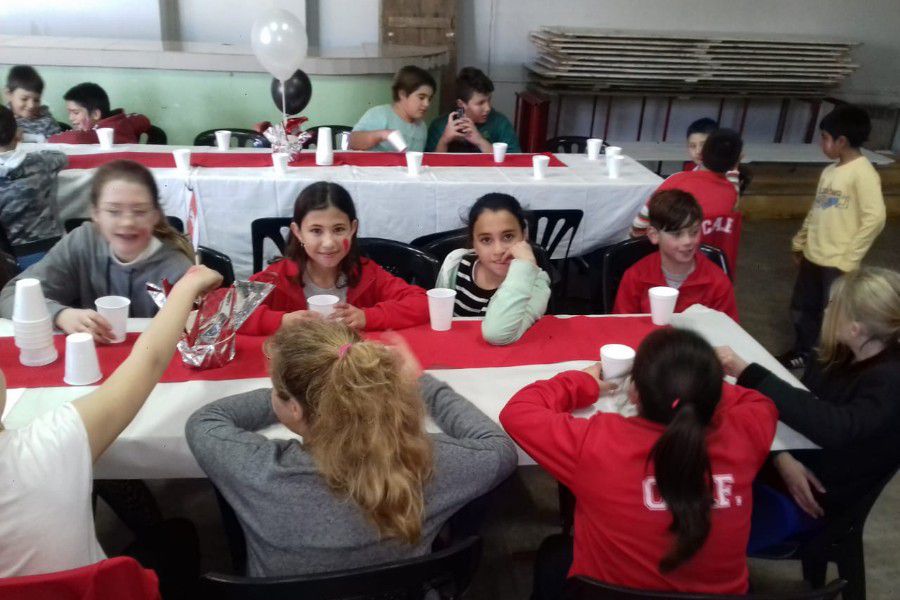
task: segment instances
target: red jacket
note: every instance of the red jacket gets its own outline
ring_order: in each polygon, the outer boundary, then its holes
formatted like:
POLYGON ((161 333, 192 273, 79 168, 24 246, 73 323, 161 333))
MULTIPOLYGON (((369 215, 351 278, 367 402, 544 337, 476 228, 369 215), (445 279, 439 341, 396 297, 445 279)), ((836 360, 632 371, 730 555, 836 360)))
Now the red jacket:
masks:
POLYGON ((673 534, 668 531, 672 518, 656 488, 649 453, 666 426, 637 417, 626 418, 614 413, 598 413, 588 419, 576 418, 569 414, 573 409, 587 407, 598 400, 599 388, 594 378, 580 371, 567 371, 549 380, 539 381, 519 391, 500 413, 500 423, 524 450, 575 494, 574 559, 568 575, 584 575, 612 584, 641 589, 717 594, 746 594, 748 587, 746 552, 752 508, 752 482, 767 457, 775 432, 778 414, 773 402, 755 391, 723 383, 723 394, 705 438, 714 480, 711 532, 700 550, 673 572, 660 573, 657 565, 673 544, 673 534))
MULTIPOLYGON (((692 305, 698 303, 726 314, 738 322, 737 308, 732 283, 722 270, 698 251, 695 257, 695 269, 680 286, 675 312, 681 312, 692 305)), ((668 285, 662 270, 660 253, 657 251, 639 261, 627 269, 619 285, 613 309, 613 314, 643 314, 650 313, 650 305, 648 291, 651 287, 668 285)))
MULTIPOLYGON (((429 319, 427 296, 424 289, 407 283, 401 279, 390 274, 376 263, 366 258, 361 258, 362 267, 359 283, 347 291, 347 303, 364 310, 367 330, 401 329, 427 323, 429 319)), ((283 314, 308 308, 302 287, 296 283, 299 270, 295 261, 286 258, 271 265, 263 271, 252 276, 249 280, 275 284, 275 288, 242 326, 240 333, 254 335, 270 335, 280 327, 283 314)))
POLYGON ((48 143, 91 144, 99 143, 95 128, 114 128, 114 144, 132 144, 140 142, 140 136, 149 131, 151 124, 146 116, 139 114, 125 114, 122 109, 115 109, 110 116, 97 122, 92 130, 69 130, 54 135, 47 139, 48 143))
POLYGON ((726 175, 702 169, 676 173, 667 178, 656 190, 663 190, 676 189, 690 193, 699 203, 705 216, 725 215, 733 211, 738 200, 738 195, 733 183, 727 179, 726 175))

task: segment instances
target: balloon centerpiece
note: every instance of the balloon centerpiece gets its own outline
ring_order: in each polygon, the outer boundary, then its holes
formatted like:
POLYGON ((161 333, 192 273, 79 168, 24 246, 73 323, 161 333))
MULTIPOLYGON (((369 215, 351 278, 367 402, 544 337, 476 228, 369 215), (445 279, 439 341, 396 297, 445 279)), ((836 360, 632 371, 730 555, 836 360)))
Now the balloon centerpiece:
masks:
POLYGON ((253 24, 251 32, 251 43, 254 54, 264 68, 274 76, 270 88, 273 100, 282 113, 282 123, 273 126, 267 122, 258 124, 257 129, 270 141, 275 152, 287 152, 294 156, 310 139, 310 134, 302 131, 301 126, 307 119, 303 117, 287 118, 289 114, 293 115, 303 110, 311 99, 312 87, 308 76, 299 68, 307 54, 308 42, 304 24, 293 14, 283 9, 270 9, 261 14, 253 24))

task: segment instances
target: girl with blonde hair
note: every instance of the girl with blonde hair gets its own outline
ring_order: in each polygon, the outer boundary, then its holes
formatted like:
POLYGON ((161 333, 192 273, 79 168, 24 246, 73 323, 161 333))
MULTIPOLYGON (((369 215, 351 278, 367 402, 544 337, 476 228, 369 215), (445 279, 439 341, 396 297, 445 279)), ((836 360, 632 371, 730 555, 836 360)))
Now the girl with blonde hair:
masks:
POLYGON ((364 340, 353 330, 339 323, 314 320, 281 328, 266 344, 273 386, 218 400, 197 411, 187 422, 187 440, 201 467, 234 509, 246 537, 249 576, 293 575, 372 565, 428 553, 439 528, 461 507, 492 489, 511 473, 517 462, 515 447, 499 426, 445 384, 421 372, 415 358, 402 344, 394 347, 364 340), (279 422, 303 439, 269 439, 256 431, 279 422), (444 434, 430 435, 425 432, 425 407, 444 434))
MULTIPOLYGON (((758 364, 748 364, 728 348, 718 349, 725 372, 738 378, 738 384, 756 389, 770 397, 778 407, 781 420, 820 446, 821 450, 779 452, 772 460, 786 489, 796 504, 795 532, 820 527, 824 518, 837 517, 900 465, 900 397, 896 394, 900 386, 900 274, 883 268, 865 267, 845 274, 834 283, 825 313, 817 357, 809 362, 802 380, 809 391, 795 388, 758 364)), ((761 548, 781 542, 754 531, 750 547, 761 548)), ((761 505, 753 518, 765 512, 761 505)), ((773 534, 780 528, 771 526, 773 534)))

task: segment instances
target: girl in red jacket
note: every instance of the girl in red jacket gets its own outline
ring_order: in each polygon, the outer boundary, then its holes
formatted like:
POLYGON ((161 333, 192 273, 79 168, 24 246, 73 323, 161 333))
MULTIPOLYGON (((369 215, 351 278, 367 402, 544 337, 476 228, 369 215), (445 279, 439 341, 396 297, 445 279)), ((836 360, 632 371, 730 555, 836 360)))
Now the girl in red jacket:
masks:
POLYGON ((756 392, 723 383, 723 370, 710 344, 693 332, 671 328, 654 331, 640 345, 634 363, 628 400, 638 406, 639 417, 627 418, 615 413, 598 413, 589 419, 572 417, 570 411, 596 403, 601 392, 614 387, 600 380, 600 365, 562 373, 549 380, 536 382, 517 393, 500 413, 500 422, 517 443, 575 495, 574 541, 558 536, 544 540, 535 569, 535 599, 558 597, 567 576, 581 575, 628 588, 721 594, 745 594, 749 586, 745 550, 750 528, 753 480, 768 454, 778 418, 773 402, 756 392))
POLYGON ((294 323, 319 316, 308 310, 307 297, 329 293, 341 299, 330 317, 358 330, 400 329, 426 323, 429 319, 427 297, 424 290, 390 274, 374 262, 360 256, 357 240, 358 223, 352 198, 345 188, 331 182, 317 182, 304 189, 295 202, 293 220, 290 226, 291 237, 285 259, 272 264, 265 270, 252 276, 251 280, 274 284, 275 288, 242 327, 241 333, 256 335, 271 335, 283 324, 294 323))

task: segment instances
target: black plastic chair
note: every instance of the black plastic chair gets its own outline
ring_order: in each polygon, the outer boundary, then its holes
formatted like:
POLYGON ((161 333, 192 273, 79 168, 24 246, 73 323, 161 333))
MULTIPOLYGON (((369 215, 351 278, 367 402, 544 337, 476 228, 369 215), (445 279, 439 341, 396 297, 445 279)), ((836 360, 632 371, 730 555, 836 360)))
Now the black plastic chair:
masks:
POLYGON ((468 233, 466 227, 457 229, 425 235, 415 239, 409 245, 421 249, 437 259, 442 264, 448 254, 454 250, 469 247, 468 233))
POLYGON ((156 145, 163 145, 167 144, 167 135, 165 131, 157 126, 151 125, 146 135, 145 144, 156 145))
POLYGON ((357 238, 361 254, 376 262, 383 268, 392 274, 403 279, 408 283, 429 289, 434 287, 440 265, 436 258, 417 248, 397 241, 379 238, 357 238))
MULTIPOLYGON (((83 223, 92 220, 89 218, 73 218, 65 220, 64 224, 64 229, 66 233, 69 233, 83 223)), ((184 233, 184 226, 183 222, 180 218, 173 216, 168 216, 167 214, 166 219, 173 228, 180 233, 184 233)))
POLYGON ((68 131, 72 129, 71 125, 67 123, 63 122, 57 121, 57 123, 62 131, 68 131))
POLYGON ((557 153, 578 153, 585 154, 587 147, 587 140, 590 138, 583 136, 559 136, 546 140, 543 151, 557 153))
POLYGON ((462 598, 469 586, 481 557, 482 541, 478 536, 472 536, 445 549, 425 556, 368 567, 294 577, 252 578, 212 573, 203 576, 200 582, 206 597, 227 600, 296 600, 301 599, 330 600, 403 599, 410 600, 427 598, 431 590, 437 591, 441 599, 450 600, 462 598))
POLYGON ((843 600, 865 600, 866 596, 865 565, 863 539, 863 529, 868 515, 881 493, 897 472, 897 466, 867 492, 860 495, 858 501, 844 513, 834 518, 826 517, 826 524, 822 532, 803 542, 796 542, 781 545, 750 555, 754 558, 777 560, 801 560, 803 578, 814 587, 821 587, 824 583, 828 563, 833 562, 837 564, 839 576, 847 581, 847 586, 842 595, 843 600))
MULTIPOLYGON (((612 310, 618 288, 625 271, 638 261, 658 250, 646 237, 646 236, 626 240, 608 248, 603 255, 601 290, 601 309, 604 314, 610 314, 612 310)), ((730 276, 728 269, 726 256, 722 250, 706 244, 701 244, 699 251, 730 276)))
POLYGON ((304 148, 309 148, 317 144, 318 136, 318 130, 322 127, 331 127, 333 148, 336 152, 341 150, 338 139, 339 134, 352 132, 353 127, 342 125, 323 125, 319 126, 311 127, 306 130, 311 136, 304 145, 304 148))
POLYGON ((267 217, 256 219, 251 222, 251 237, 253 261, 253 272, 257 273, 263 270, 263 246, 266 239, 271 240, 276 246, 282 255, 285 253, 290 234, 285 235, 282 230, 289 227, 292 219, 288 217, 267 217))
POLYGON ((5 227, 0 222, 0 288, 16 275, 20 272, 12 246, 5 231, 5 227))
POLYGON ((201 264, 220 273, 223 277, 222 287, 227 287, 233 284, 235 279, 233 264, 229 256, 216 250, 202 245, 198 247, 197 252, 201 264))
POLYGON ((563 596, 564 600, 642 600, 646 599, 665 600, 834 600, 848 582, 841 579, 836 580, 824 587, 812 591, 786 592, 740 595, 716 594, 704 594, 660 591, 640 590, 611 585, 583 576, 577 576, 567 580, 565 591, 563 596))
POLYGON ((238 147, 261 148, 267 148, 271 147, 270 142, 261 134, 253 130, 237 128, 218 128, 220 129, 203 131, 196 136, 193 143, 194 146, 211 146, 215 147, 217 145, 215 132, 221 130, 226 130, 231 132, 231 140, 238 147))

